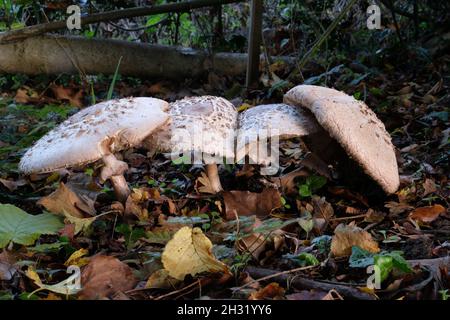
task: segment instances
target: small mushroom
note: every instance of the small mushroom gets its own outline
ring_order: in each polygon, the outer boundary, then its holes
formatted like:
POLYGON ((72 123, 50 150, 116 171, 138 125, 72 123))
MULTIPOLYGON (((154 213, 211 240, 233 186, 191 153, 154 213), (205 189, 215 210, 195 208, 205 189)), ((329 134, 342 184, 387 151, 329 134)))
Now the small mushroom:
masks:
POLYGON ((367 175, 371 177, 387 194, 395 193, 399 186, 399 176, 394 147, 384 125, 375 114, 365 103, 337 90, 313 85, 299 85, 287 92, 284 97, 285 103, 310 110, 318 122, 339 145, 344 149, 348 156, 359 164, 367 175))
POLYGON ((309 135, 320 130, 320 127, 314 117, 309 111, 300 109, 286 104, 270 104, 268 105, 260 105, 249 109, 241 113, 238 120, 239 130, 237 137, 236 159, 237 163, 247 155, 256 163, 266 165, 271 161, 270 157, 257 148, 261 138, 266 138, 263 142, 264 148, 267 140, 275 138, 282 140, 309 135))
POLYGON ((124 149, 138 145, 156 129, 165 124, 169 117, 167 113, 168 103, 159 99, 143 98, 128 98, 103 102, 84 109, 75 114, 45 135, 26 151, 20 162, 19 170, 25 174, 52 172, 63 168, 86 165, 101 159, 104 164, 100 176, 102 183, 108 179, 111 181, 117 197, 121 202, 126 201, 130 191, 123 174, 128 168, 128 164, 115 158, 114 153, 124 149))
POLYGON ((194 155, 194 163, 202 163, 206 164, 206 172, 211 185, 212 190, 216 193, 223 191, 218 173, 217 163, 222 161, 223 157, 229 160, 234 159, 234 139, 237 120, 237 111, 233 104, 221 97, 207 96, 189 97, 170 103, 170 114, 171 118, 170 122, 165 126, 165 130, 159 131, 146 142, 147 145, 158 146, 161 151, 166 152, 170 152, 174 155, 185 154, 194 155))

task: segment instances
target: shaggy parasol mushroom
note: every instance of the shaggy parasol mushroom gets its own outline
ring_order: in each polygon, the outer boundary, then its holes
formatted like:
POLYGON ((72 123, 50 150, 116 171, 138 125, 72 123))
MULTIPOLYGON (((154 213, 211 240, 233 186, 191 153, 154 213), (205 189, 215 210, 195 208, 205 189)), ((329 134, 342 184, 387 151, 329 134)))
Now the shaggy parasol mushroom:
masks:
POLYGON ((308 109, 312 112, 319 124, 327 131, 331 138, 335 139, 350 157, 355 160, 364 171, 370 177, 388 194, 394 193, 399 188, 399 176, 394 147, 384 125, 375 114, 365 103, 337 90, 313 85, 299 85, 286 93, 284 97, 284 103, 308 109))
POLYGON ((239 130, 237 137, 236 159, 237 163, 247 155, 256 163, 266 165, 271 161, 269 156, 257 149, 264 146, 258 144, 261 138, 277 138, 280 140, 285 140, 297 137, 305 136, 319 131, 320 127, 314 117, 309 111, 300 109, 286 104, 270 104, 268 105, 260 105, 249 109, 239 114, 239 118, 238 122, 239 130), (257 156, 256 160, 253 156, 257 156))
POLYGON ((218 193, 223 190, 218 173, 217 163, 222 161, 223 158, 230 159, 234 159, 234 138, 237 120, 237 111, 233 104, 221 97, 209 96, 202 96, 198 97, 188 97, 174 102, 170 104, 170 112, 171 120, 165 127, 165 129, 158 132, 147 141, 147 145, 156 146, 163 152, 170 152, 174 155, 187 154, 194 154, 194 163, 202 163, 206 164, 206 171, 212 192, 218 193))
POLYGON ((23 156, 19 165, 19 170, 25 174, 40 173, 47 173, 69 167, 82 166, 102 159, 104 164, 100 177, 103 182, 110 179, 117 197, 122 202, 126 200, 130 192, 129 188, 123 174, 128 169, 128 165, 114 156, 115 152, 140 144, 144 138, 151 134, 154 130, 165 124, 169 117, 167 113, 168 102, 153 98, 127 98, 123 99, 107 101, 86 108, 73 115, 54 129, 49 132, 34 144, 23 156))

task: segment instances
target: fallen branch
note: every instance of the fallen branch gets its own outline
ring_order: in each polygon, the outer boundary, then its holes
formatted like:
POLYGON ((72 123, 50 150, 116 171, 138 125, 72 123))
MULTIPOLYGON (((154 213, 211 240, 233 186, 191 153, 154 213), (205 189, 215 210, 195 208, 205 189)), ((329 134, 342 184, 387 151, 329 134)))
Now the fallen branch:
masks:
MULTIPOLYGON (((82 26, 100 22, 111 21, 135 17, 153 15, 172 12, 187 12, 194 9, 210 6, 214 6, 245 1, 246 0, 194 0, 178 3, 172 3, 148 7, 141 7, 117 10, 94 14, 80 18, 82 26)), ((66 29, 66 20, 51 22, 14 30, 2 33, 0 33, 0 44, 4 44, 20 40, 50 32, 66 29)))
MULTIPOLYGON (((41 74, 76 74, 80 72, 84 74, 114 74, 116 64, 120 57, 123 57, 119 73, 126 76, 147 77, 156 77, 172 79, 180 79, 184 77, 194 78, 203 75, 209 71, 213 71, 219 74, 232 76, 245 75, 247 63, 247 54, 235 53, 217 53, 210 55, 207 51, 171 46, 153 45, 117 40, 95 39, 87 39, 79 37, 47 36, 40 36, 26 39, 22 41, 4 45, 0 45, 0 73, 20 73, 32 75, 41 74)), ((273 58, 288 63, 293 63, 293 59, 287 57, 273 58)))
MULTIPOLYGON (((275 277, 271 277, 272 281, 283 283, 289 282, 291 286, 303 289, 313 290, 319 290, 327 292, 334 289, 341 295, 346 298, 362 300, 376 300, 375 296, 369 294, 352 287, 336 284, 327 283, 309 279, 297 276, 293 277, 286 274, 280 274, 275 277)), ((253 278, 258 278, 267 277, 279 273, 275 270, 265 269, 261 268, 251 267, 247 267, 246 270, 253 278)))

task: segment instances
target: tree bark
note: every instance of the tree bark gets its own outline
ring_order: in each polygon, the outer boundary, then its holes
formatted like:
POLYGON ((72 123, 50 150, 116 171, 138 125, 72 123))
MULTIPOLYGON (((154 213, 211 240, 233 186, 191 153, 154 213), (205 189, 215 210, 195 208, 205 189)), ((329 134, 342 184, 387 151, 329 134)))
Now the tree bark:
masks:
MULTIPOLYGON (((247 54, 235 53, 216 53, 211 56, 205 51, 188 48, 147 44, 117 40, 95 39, 87 39, 79 37, 47 36, 32 37, 19 42, 0 45, 0 73, 22 73, 31 75, 44 74, 58 74, 62 73, 73 74, 79 73, 96 75, 101 74, 114 74, 117 63, 122 56, 120 74, 127 76, 146 77, 158 77, 178 80, 184 77, 194 78, 202 76, 209 71, 213 71, 219 74, 232 76, 245 75, 247 54)), ((274 58, 290 64, 295 60, 287 57, 274 58)))

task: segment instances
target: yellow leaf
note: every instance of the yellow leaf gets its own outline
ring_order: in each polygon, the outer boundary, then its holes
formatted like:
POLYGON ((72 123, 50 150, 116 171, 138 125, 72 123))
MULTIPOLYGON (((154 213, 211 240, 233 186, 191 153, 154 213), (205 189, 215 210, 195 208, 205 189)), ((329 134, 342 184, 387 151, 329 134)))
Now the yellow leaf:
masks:
POLYGON ((336 257, 347 256, 351 256, 352 246, 357 246, 369 252, 376 253, 380 251, 377 242, 374 241, 371 236, 368 232, 356 226, 349 224, 351 225, 339 224, 335 229, 335 233, 332 239, 331 248, 332 254, 336 257))
POLYGON ((73 295, 77 293, 81 290, 80 286, 74 285, 76 274, 69 276, 67 279, 53 285, 49 285, 43 284, 39 276, 33 268, 29 267, 26 272, 26 276, 32 280, 39 288, 30 294, 30 296, 36 292, 43 290, 47 290, 56 293, 66 295, 73 295))
POLYGON ((75 225, 75 229, 74 234, 78 234, 78 233, 87 229, 95 220, 101 216, 105 215, 112 212, 113 211, 106 212, 96 216, 89 218, 78 218, 68 213, 67 213, 64 209, 63 214, 66 220, 75 225))
POLYGON ((212 252, 212 243, 203 233, 200 228, 182 227, 167 244, 162 255, 162 261, 164 268, 168 271, 169 275, 179 280, 184 280, 184 277, 189 274, 193 276, 203 272, 229 272, 227 266, 215 258, 212 252))
POLYGON ((67 260, 64 264, 66 266, 75 265, 79 267, 81 267, 89 263, 89 258, 85 257, 85 258, 82 257, 88 254, 88 250, 83 248, 74 252, 67 260))

